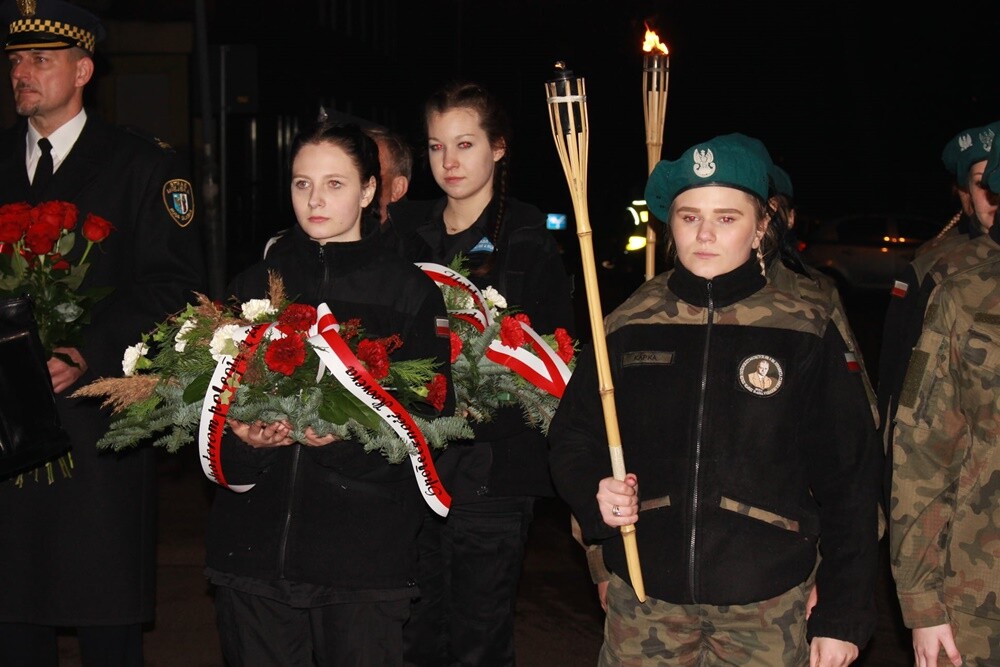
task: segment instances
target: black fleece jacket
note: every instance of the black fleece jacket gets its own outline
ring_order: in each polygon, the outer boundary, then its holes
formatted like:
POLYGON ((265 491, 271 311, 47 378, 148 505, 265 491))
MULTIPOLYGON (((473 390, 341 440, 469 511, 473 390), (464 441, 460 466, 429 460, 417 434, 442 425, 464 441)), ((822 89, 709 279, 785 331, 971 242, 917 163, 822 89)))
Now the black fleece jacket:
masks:
MULTIPOLYGON (((409 461, 390 465, 378 452, 366 453, 357 441, 339 441, 323 447, 291 446, 268 449, 253 449, 227 432, 222 447, 222 463, 228 482, 256 486, 242 495, 220 487, 213 502, 207 539, 207 563, 211 571, 235 578, 237 586, 254 593, 263 590, 274 596, 276 582, 324 586, 328 602, 355 599, 383 599, 412 595, 415 536, 424 512, 423 502, 409 461)), ((370 338, 399 334, 404 343, 392 359, 435 358, 450 387, 449 339, 436 333, 436 320, 447 316, 439 288, 416 267, 392 253, 380 251, 378 230, 370 229, 359 242, 317 244, 296 227, 270 247, 266 259, 236 277, 227 291, 240 302, 265 296, 269 269, 280 273, 291 300, 316 305, 325 301, 339 322, 358 317, 370 338)), ((445 413, 455 409, 451 393, 445 413)), ((314 588, 310 600, 317 600, 314 588)))
MULTIPOLYGON (((650 596, 673 603, 721 606, 766 601, 805 581, 817 563, 817 545, 823 557, 816 576, 820 600, 809 621, 809 636, 835 637, 864 646, 874 630, 874 584, 877 566, 876 512, 881 454, 859 368, 849 363, 844 342, 820 309, 766 284, 754 259, 732 272, 708 281, 693 275, 678 263, 674 270, 650 280, 607 318, 607 341, 626 469, 638 475, 641 502, 636 532, 645 587, 650 596), (767 380, 753 373, 767 361, 767 380)), ((580 359, 550 429, 552 471, 558 492, 568 501, 588 540, 602 543, 607 569, 629 580, 620 532, 604 524, 595 497, 599 480, 611 474, 593 350, 588 348, 580 359)))

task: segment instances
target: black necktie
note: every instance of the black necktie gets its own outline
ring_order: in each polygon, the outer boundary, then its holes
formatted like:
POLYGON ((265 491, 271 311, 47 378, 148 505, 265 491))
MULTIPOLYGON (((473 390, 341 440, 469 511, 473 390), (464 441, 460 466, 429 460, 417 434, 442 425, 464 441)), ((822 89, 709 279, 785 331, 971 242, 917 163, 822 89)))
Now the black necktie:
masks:
POLYGON ((38 194, 42 193, 51 179, 53 171, 53 161, 51 153, 52 144, 47 138, 42 138, 38 140, 38 146, 41 150, 41 154, 38 161, 31 187, 32 192, 38 194))

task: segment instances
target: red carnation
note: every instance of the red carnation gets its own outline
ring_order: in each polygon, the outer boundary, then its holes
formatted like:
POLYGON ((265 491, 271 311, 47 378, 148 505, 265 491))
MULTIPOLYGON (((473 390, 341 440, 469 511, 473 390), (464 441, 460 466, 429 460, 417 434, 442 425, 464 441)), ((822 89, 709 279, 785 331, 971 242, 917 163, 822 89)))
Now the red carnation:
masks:
POLYGON ((428 391, 427 398, 427 402, 440 412, 444 407, 447 396, 447 379, 441 374, 437 374, 426 386, 428 391))
POLYGON ((500 338, 503 345, 513 348, 519 348, 527 342, 527 336, 520 324, 530 325, 530 321, 526 315, 522 314, 516 314, 516 315, 504 317, 501 321, 501 327, 500 338))
POLYGON ((75 204, 63 201, 50 201, 38 204, 32 211, 32 218, 35 223, 42 222, 55 225, 62 229, 71 230, 75 228, 78 216, 78 210, 75 204))
POLYGON ((450 338, 451 356, 450 361, 453 365, 459 357, 463 348, 463 343, 460 337, 455 332, 451 331, 450 334, 450 338))
POLYGON ((305 345, 301 337, 296 335, 291 335, 272 341, 268 346, 264 356, 265 363, 271 370, 289 376, 304 362, 306 354, 305 345))
POLYGON ((0 242, 14 243, 19 241, 31 223, 31 215, 32 207, 24 202, 0 205, 0 242))
POLYGON ((569 363, 575 353, 573 341, 566 329, 560 327, 555 329, 554 334, 558 347, 557 354, 565 363, 569 363))
POLYGON ((278 319, 279 329, 286 331, 285 327, 290 327, 293 331, 302 332, 306 332, 317 321, 317 312, 315 307, 305 304, 291 304, 283 311, 279 315, 278 319))
POLYGON ((377 341, 367 340, 361 340, 358 345, 356 355, 364 364, 373 377, 380 380, 386 377, 389 371, 389 359, 385 347, 377 341))
POLYGON ((93 243, 99 243, 106 239, 114 228, 110 222, 103 218, 92 213, 89 213, 84 220, 81 231, 84 238, 93 243))

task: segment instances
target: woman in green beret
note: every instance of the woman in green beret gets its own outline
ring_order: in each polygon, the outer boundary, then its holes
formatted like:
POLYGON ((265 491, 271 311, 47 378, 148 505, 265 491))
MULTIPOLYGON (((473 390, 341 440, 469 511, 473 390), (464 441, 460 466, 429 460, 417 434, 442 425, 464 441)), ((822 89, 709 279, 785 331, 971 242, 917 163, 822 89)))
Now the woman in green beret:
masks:
POLYGON ((607 343, 627 474, 623 481, 612 477, 593 350, 584 350, 550 429, 553 481, 581 524, 585 541, 602 545, 605 566, 612 574, 607 596, 608 612, 599 665, 728 664, 842 666, 855 660, 875 628, 874 590, 877 568, 876 518, 881 455, 861 370, 830 317, 830 310, 774 286, 765 276, 777 252, 767 160, 734 134, 694 145, 677 160, 660 162, 650 177, 645 194, 651 211, 669 225, 675 267, 647 282, 606 319, 607 343), (630 581, 619 528, 634 523, 647 599, 640 603, 630 581), (820 591, 818 604, 807 614, 807 596, 814 586, 820 591))

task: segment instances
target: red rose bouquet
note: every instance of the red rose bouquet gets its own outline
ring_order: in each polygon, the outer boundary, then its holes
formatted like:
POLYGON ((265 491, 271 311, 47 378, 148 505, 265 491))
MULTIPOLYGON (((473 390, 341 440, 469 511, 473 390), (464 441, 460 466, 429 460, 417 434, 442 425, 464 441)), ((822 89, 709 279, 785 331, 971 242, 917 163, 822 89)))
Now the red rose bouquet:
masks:
POLYGON ((49 201, 33 206, 26 203, 13 203, 0 206, 0 297, 31 296, 42 345, 49 355, 56 346, 76 346, 82 328, 89 322, 89 312, 95 302, 107 294, 111 288, 80 289, 89 266, 87 259, 92 247, 106 239, 113 229, 110 222, 90 212, 80 223, 77 206, 66 201, 49 201), (86 245, 78 243, 81 236, 86 245))
POLYGON ((436 417, 447 399, 447 383, 430 359, 392 360, 391 355, 405 343, 397 334, 375 339, 365 332, 362 321, 352 320, 335 324, 332 312, 325 327, 336 331, 336 339, 319 337, 326 315, 311 305, 287 302, 280 279, 272 275, 268 298, 251 300, 231 309, 204 298, 159 325, 123 354, 123 378, 103 378, 76 391, 73 396, 101 396, 114 412, 109 431, 97 442, 98 447, 119 450, 148 441, 173 451, 198 438, 201 445, 207 436, 206 421, 224 405, 225 417, 215 420, 223 430, 227 418, 244 422, 288 420, 293 426, 292 438, 304 442, 306 429, 362 442, 367 451, 379 450, 390 462, 399 463, 412 453, 412 446, 388 426, 397 415, 383 418, 371 407, 382 408, 388 395, 410 415, 431 448, 443 448, 449 439, 472 437, 470 428, 462 417, 436 417), (356 380, 370 382, 369 395, 383 394, 369 402, 356 391, 356 380))

